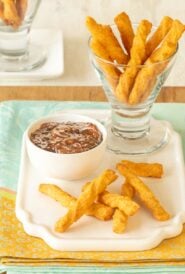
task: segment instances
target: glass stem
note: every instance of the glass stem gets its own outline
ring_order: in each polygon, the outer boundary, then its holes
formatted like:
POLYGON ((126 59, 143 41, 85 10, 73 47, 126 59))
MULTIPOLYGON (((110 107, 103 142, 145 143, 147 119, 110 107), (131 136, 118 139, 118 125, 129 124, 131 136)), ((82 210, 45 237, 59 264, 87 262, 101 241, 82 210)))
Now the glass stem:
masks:
POLYGON ((27 52, 29 40, 29 35, 30 29, 27 25, 26 27, 20 27, 20 29, 15 32, 11 31, 9 32, 5 32, 1 31, 0 34, 0 53, 4 58, 5 59, 13 59, 20 58, 26 54, 27 52))
POLYGON ((127 109, 129 110, 124 109, 124 110, 114 107, 112 109, 112 131, 114 135, 125 138, 126 139, 136 139, 140 138, 144 136, 149 132, 150 128, 150 108, 144 109, 127 109))

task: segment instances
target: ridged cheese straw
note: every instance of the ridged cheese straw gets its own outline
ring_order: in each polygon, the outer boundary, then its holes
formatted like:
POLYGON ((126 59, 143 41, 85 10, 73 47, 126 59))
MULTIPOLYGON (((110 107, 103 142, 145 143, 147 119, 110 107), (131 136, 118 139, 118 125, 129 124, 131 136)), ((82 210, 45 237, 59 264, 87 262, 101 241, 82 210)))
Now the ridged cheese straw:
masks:
POLYGON ((135 192, 135 190, 132 185, 130 185, 127 179, 126 179, 124 183, 122 184, 121 189, 121 195, 129 197, 131 200, 134 196, 135 192))
POLYGON ((3 4, 0 0, 0 17, 3 21, 4 19, 4 14, 3 16, 4 11, 3 4))
MULTIPOLYGON (((106 195, 106 193, 109 194, 111 194, 111 198, 104 200, 103 200, 105 204, 109 203, 110 207, 112 206, 112 209, 116 209, 115 210, 113 214, 113 231, 116 233, 123 233, 125 231, 127 223, 128 217, 125 213, 125 212, 116 207, 118 204, 118 202, 116 202, 116 205, 112 203, 112 197, 115 197, 116 194, 113 194, 113 195, 107 191, 104 191, 101 195, 100 193, 98 200, 101 200, 101 197, 106 195)), ((90 183, 87 183, 83 186, 82 191, 84 191, 89 184, 90 183)), ((128 200, 127 197, 126 199, 128 200)))
POLYGON ((20 15, 21 20, 25 20, 24 19, 26 12, 28 4, 28 0, 16 0, 16 6, 19 17, 20 15))
POLYGON ((185 29, 185 26, 178 20, 174 20, 171 28, 160 47, 155 50, 145 63, 146 65, 140 71, 137 76, 132 90, 129 97, 129 104, 133 105, 137 104, 141 102, 149 96, 155 83, 156 83, 157 77, 166 67, 168 64, 168 58, 170 58, 176 52, 177 48, 178 42, 183 33, 185 29), (166 59, 166 62, 162 62, 165 61, 166 59))
POLYGON ((139 70, 139 66, 143 63, 146 58, 146 51, 145 47, 147 37, 151 29, 152 25, 149 21, 146 20, 142 20, 139 25, 137 29, 136 34, 134 38, 133 43, 131 50, 131 57, 129 62, 128 63, 128 67, 126 67, 125 71, 121 74, 118 85, 116 89, 116 95, 119 101, 126 103, 128 102, 128 98, 131 90, 134 84, 135 78, 139 70))
POLYGON ((86 25, 91 34, 94 39, 99 41, 105 48, 112 60, 117 62, 119 64, 126 64, 128 61, 128 57, 124 52, 114 34, 110 26, 106 25, 102 25, 97 23, 93 18, 88 16, 86 19, 86 25))
POLYGON ((128 216, 122 211, 118 209, 116 209, 113 216, 113 230, 115 233, 119 233, 119 234, 124 232, 125 231, 128 219, 128 216))
POLYGON ((115 179, 116 180, 117 176, 114 171, 110 170, 105 170, 100 176, 93 180, 92 180, 90 184, 88 184, 84 191, 82 191, 75 205, 75 206, 70 208, 67 214, 58 220, 55 226, 55 231, 58 232, 63 232, 65 231, 75 222, 82 216, 86 213, 89 208, 98 197, 98 195, 104 191, 108 185, 112 183, 115 179))
POLYGON ((98 201, 113 208, 117 208, 122 211, 128 216, 132 216, 133 215, 138 211, 139 207, 139 206, 136 202, 132 201, 129 197, 120 195, 115 193, 111 193, 107 191, 106 191, 99 195, 99 197, 98 201))
POLYGON ((162 206, 158 200, 152 192, 142 181, 142 180, 133 173, 128 169, 126 168, 121 164, 117 164, 117 168, 122 175, 125 176, 129 183, 130 184, 133 186, 140 199, 143 203, 152 213, 154 217, 155 218, 160 221, 165 221, 169 219, 170 217, 170 215, 168 213, 162 206))
MULTIPOLYGON (((56 185, 50 184, 45 184, 41 183, 39 187, 39 191, 44 194, 58 202, 63 206, 68 208, 73 207, 74 207, 77 200, 77 199, 68 193, 66 192, 56 185)), ((103 221, 108 220, 110 220, 114 212, 114 210, 110 207, 107 206, 100 203, 93 203, 89 209, 87 210, 86 214, 90 216, 93 216, 103 221)))
POLYGON ((1 1, 3 4, 3 14, 4 20, 6 23, 7 24, 13 26, 15 28, 19 27, 21 22, 21 20, 19 16, 18 15, 16 8, 15 2, 12 0, 1 0, 1 1))
POLYGON ((158 163, 148 163, 136 162, 125 160, 123 160, 119 163, 122 164, 124 168, 125 167, 127 168, 133 173, 138 176, 145 177, 150 177, 161 178, 163 174, 163 168, 162 164, 158 163))
POLYGON ((113 61, 106 50, 104 46, 97 40, 93 38, 92 39, 90 45, 91 48, 95 55, 103 59, 103 60, 96 58, 96 61, 103 71, 107 80, 113 89, 115 91, 119 78, 121 72, 116 68, 116 66, 105 62, 105 61, 104 60, 110 61, 108 62, 113 62, 113 61))
POLYGON ((134 33, 130 19, 128 15, 124 12, 123 12, 119 14, 114 18, 114 21, 117 26, 120 33, 121 39, 124 46, 128 54, 129 55, 130 55, 130 51, 132 47, 134 37, 134 33))
POLYGON ((149 39, 146 44, 146 53, 148 57, 152 54, 152 53, 158 46, 162 41, 167 34, 171 27, 172 27, 173 19, 167 16, 164 16, 158 27, 151 37, 149 39))

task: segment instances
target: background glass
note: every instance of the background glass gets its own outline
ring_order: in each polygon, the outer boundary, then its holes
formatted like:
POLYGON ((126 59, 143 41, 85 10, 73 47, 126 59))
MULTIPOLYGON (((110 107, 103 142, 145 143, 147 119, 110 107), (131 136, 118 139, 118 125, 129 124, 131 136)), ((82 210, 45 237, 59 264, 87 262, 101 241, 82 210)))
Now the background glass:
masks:
MULTIPOLYGON (((33 20, 41 2, 41 0, 20 0, 15 3, 13 8, 10 5, 10 12, 6 14, 5 4, 1 6, 2 12, 0 23, 0 71, 11 72, 22 71, 26 70, 28 71, 38 67, 44 63, 46 59, 46 55, 42 48, 34 46, 30 44, 30 31, 32 24, 33 20), (10 18, 16 18, 14 20, 10 18), (16 9, 15 11, 14 6, 16 9)), ((7 2, 4 0, 2 0, 2 3, 7 2)))

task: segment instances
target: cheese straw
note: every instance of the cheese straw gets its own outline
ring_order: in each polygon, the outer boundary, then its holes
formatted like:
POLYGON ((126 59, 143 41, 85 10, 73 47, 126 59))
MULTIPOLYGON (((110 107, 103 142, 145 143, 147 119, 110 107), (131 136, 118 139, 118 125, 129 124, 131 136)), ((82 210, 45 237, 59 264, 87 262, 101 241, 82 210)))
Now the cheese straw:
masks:
POLYGON ((180 38, 185 29, 184 25, 178 20, 174 20, 172 24, 172 26, 165 38, 160 47, 155 50, 145 63, 146 66, 143 67, 138 74, 136 78, 135 83, 129 97, 129 104, 133 105, 141 102, 149 96, 156 82, 157 78, 157 77, 165 68, 168 64, 168 58, 170 58, 175 53, 177 49, 178 41, 180 38), (165 61, 166 59, 166 62, 162 62, 165 61))
POLYGON ((63 232, 68 229, 71 225, 87 212, 88 208, 92 205, 97 198, 99 194, 103 192, 107 186, 113 182, 115 180, 116 180, 117 176, 114 171, 110 170, 105 170, 100 176, 93 180, 92 180, 90 184, 88 184, 84 191, 82 191, 74 206, 70 208, 67 214, 58 220, 55 226, 55 231, 59 232, 63 232))
POLYGON ((113 61, 102 44, 97 40, 93 38, 92 39, 90 45, 90 46, 92 50, 95 54, 96 55, 104 60, 103 60, 96 58, 96 60, 99 65, 103 71, 107 80, 113 89, 114 91, 117 85, 120 74, 120 71, 112 64, 107 63, 109 62, 103 61, 106 60, 110 62, 112 62, 113 61))
POLYGON ((0 0, 0 19, 4 20, 2 19, 4 19, 4 15, 3 14, 4 10, 2 2, 0 0))
POLYGON ((166 16, 164 16, 158 27, 151 37, 149 39, 146 44, 146 51, 148 58, 152 53, 162 41, 170 29, 172 25, 173 21, 170 17, 166 16))
POLYGON ((124 183, 122 184, 121 189, 121 195, 123 195, 129 197, 131 199, 134 197, 135 191, 132 185, 130 185, 127 179, 126 179, 124 183))
POLYGON ((86 19, 86 25, 92 36, 95 40, 99 41, 108 53, 111 59, 119 64, 126 64, 128 60, 128 57, 124 52, 116 38, 110 26, 106 25, 102 25, 97 23, 93 18, 88 16, 86 19))
POLYGON ((133 186, 140 199, 143 203, 152 213, 154 217, 155 218, 160 221, 165 221, 169 219, 171 217, 170 216, 162 206, 158 200, 148 187, 142 182, 143 181, 128 169, 123 166, 122 164, 118 164, 117 167, 117 168, 122 175, 126 177, 127 181, 133 186))
MULTIPOLYGON (((40 192, 44 194, 58 202, 63 206, 68 208, 73 207, 74 207, 77 200, 77 199, 61 189, 61 188, 56 185, 50 184, 40 184, 39 189, 40 192)), ((93 203, 89 209, 87 210, 86 214, 92 216, 96 217, 96 218, 104 221, 106 220, 110 220, 114 212, 114 211, 112 208, 99 203, 93 203)))
POLYGON ((170 57, 175 53, 177 49, 177 45, 179 40, 185 29, 185 26, 178 20, 174 20, 171 28, 164 40, 162 44, 159 48, 154 51, 147 62, 147 63, 151 63, 158 62, 162 61, 170 57))
POLYGON ((128 15, 124 12, 123 12, 119 14, 114 18, 114 21, 117 26, 120 33, 123 45, 125 48, 128 54, 129 55, 130 55, 130 51, 132 46, 134 37, 134 33, 130 19, 128 15))
POLYGON ((20 15, 21 20, 25 20, 24 19, 26 12, 28 4, 28 0, 16 0, 16 6, 19 17, 20 15))
POLYGON ((157 163, 141 163, 143 162, 138 163, 126 160, 123 160, 120 162, 123 166, 124 167, 128 168, 131 172, 138 176, 145 177, 150 177, 161 178, 163 174, 163 167, 161 164, 157 163))
POLYGON ((146 58, 146 51, 145 46, 147 37, 151 29, 152 25, 149 21, 145 20, 142 20, 139 25, 137 29, 136 34, 134 38, 133 43, 131 50, 131 57, 129 63, 128 61, 128 66, 125 70, 120 77, 118 85, 116 89, 116 95, 118 99, 122 102, 127 103, 130 92, 134 84, 135 78, 139 70, 139 65, 141 65, 146 58))
POLYGON ((128 216, 132 216, 133 215, 138 211, 139 207, 139 206, 136 202, 132 201, 129 197, 120 195, 119 194, 111 193, 107 192, 109 191, 104 191, 103 193, 99 195, 99 199, 98 199, 100 202, 113 208, 117 208, 122 211, 128 216))
POLYGON ((114 214, 113 217, 113 231, 116 233, 123 233, 125 231, 128 219, 128 216, 122 211, 118 209, 116 209, 114 214))
POLYGON ((19 27, 19 26, 21 22, 21 20, 19 16, 18 15, 15 4, 14 0, 1 0, 1 1, 3 4, 3 12, 4 22, 5 20, 6 24, 11 25, 15 28, 19 27))
MULTIPOLYGON (((116 233, 123 233, 125 231, 128 219, 128 217, 124 212, 124 211, 119 209, 115 207, 118 206, 118 200, 115 205, 114 203, 113 205, 112 199, 115 198, 115 194, 110 193, 107 191, 106 191, 99 195, 99 199, 100 201, 102 196, 102 199, 105 204, 108 204, 113 207, 111 208, 115 208, 115 210, 113 216, 113 231, 116 233), (108 194, 110 194, 108 199, 108 194), (106 196, 107 193, 107 198, 106 196)), ((87 183, 83 186, 82 190, 85 190, 89 183, 87 183)), ((131 187, 133 187, 129 185, 130 184, 127 184, 131 187)), ((128 200, 127 197, 126 199, 128 200)))

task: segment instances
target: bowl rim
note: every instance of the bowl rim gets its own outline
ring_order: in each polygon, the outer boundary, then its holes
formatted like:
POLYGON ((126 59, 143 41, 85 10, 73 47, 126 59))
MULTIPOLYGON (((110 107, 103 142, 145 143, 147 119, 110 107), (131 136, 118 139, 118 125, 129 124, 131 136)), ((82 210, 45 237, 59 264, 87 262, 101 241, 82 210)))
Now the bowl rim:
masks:
MULTIPOLYGON (((67 112, 65 112, 61 114, 55 114, 46 116, 36 120, 37 121, 33 121, 27 128, 25 132, 26 142, 27 143, 28 142, 32 147, 40 152, 51 156, 52 157, 59 157, 57 158, 64 157, 76 157, 78 156, 87 154, 97 149, 101 146, 105 144, 107 140, 107 131, 104 125, 100 122, 93 118, 89 117, 85 115, 77 114, 71 114, 67 112), (99 131, 101 132, 102 136, 102 140, 98 145, 93 148, 86 151, 81 152, 77 153, 57 153, 45 150, 37 146, 31 141, 30 136, 30 135, 32 128, 38 125, 38 126, 47 121, 52 122, 50 119, 53 119, 63 117, 63 116, 67 116, 82 119, 82 122, 84 118, 88 123, 88 121, 96 125, 99 131)), ((70 118, 65 121, 70 121, 70 118)))

